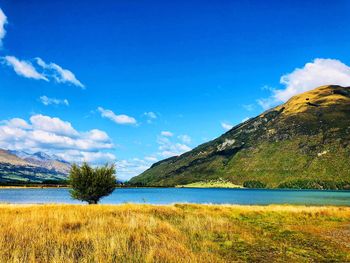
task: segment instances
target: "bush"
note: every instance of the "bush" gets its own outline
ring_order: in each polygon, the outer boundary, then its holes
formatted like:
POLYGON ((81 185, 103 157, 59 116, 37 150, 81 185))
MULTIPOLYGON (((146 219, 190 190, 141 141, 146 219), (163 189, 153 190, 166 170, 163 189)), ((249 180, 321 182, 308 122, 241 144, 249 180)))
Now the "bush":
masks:
POLYGON ((70 192, 72 198, 79 200, 88 202, 90 204, 97 204, 102 197, 107 196, 113 192, 116 186, 115 167, 114 165, 107 165, 100 167, 94 168, 90 167, 86 162, 80 167, 77 165, 73 165, 70 171, 69 182, 72 188, 70 192))
POLYGON ((243 187, 248 188, 266 188, 266 184, 262 182, 256 180, 252 180, 250 181, 246 181, 243 183, 243 187))
POLYGON ((302 179, 298 180, 294 180, 282 183, 277 187, 279 188, 300 189, 311 189, 330 190, 349 190, 350 188, 350 183, 342 181, 343 182, 331 181, 313 180, 305 179, 302 179))
POLYGON ((50 179, 42 181, 41 185, 42 184, 47 185, 67 185, 68 183, 68 181, 66 180, 59 180, 50 179))

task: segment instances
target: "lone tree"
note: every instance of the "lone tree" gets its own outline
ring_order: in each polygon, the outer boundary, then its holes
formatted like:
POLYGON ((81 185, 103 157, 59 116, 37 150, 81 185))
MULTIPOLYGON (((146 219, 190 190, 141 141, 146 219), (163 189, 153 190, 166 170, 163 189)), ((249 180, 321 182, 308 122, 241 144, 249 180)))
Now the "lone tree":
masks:
POLYGON ((97 204, 102 197, 107 196, 113 192, 115 188, 116 184, 116 180, 115 173, 116 173, 115 166, 106 164, 105 166, 94 168, 90 167, 87 163, 83 163, 80 167, 74 163, 70 171, 69 182, 72 188, 70 191, 71 197, 75 199, 88 202, 90 204, 97 204))

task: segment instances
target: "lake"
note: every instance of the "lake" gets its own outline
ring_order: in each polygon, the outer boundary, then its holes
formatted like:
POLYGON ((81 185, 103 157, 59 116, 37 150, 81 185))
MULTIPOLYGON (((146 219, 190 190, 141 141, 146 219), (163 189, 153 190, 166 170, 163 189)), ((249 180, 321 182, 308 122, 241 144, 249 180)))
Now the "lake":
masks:
MULTIPOLYGON (((350 191, 330 191, 308 190, 282 190, 260 189, 230 189, 208 188, 121 188, 114 191, 110 196, 106 197, 101 200, 102 204, 140 203, 155 204, 189 203, 208 204, 237 204, 246 205, 291 204, 320 205, 337 205, 350 206, 350 191)), ((0 189, 0 203, 16 203, 20 204, 27 203, 59 203, 78 204, 83 202, 70 199, 69 189, 63 188, 29 188, 25 189, 0 189)))

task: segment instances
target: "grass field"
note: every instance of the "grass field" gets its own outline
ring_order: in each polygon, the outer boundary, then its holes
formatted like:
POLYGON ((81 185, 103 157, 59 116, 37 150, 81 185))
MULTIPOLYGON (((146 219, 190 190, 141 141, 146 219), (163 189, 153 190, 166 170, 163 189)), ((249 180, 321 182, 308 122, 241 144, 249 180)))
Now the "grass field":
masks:
POLYGON ((231 182, 218 179, 220 180, 216 180, 204 181, 196 182, 184 185, 178 185, 175 187, 182 188, 243 188, 243 186, 234 184, 231 182))
POLYGON ((0 262, 169 262, 350 262, 350 208, 344 207, 266 206, 225 206, 180 204, 171 206, 127 205, 74 205, 0 205, 0 262))

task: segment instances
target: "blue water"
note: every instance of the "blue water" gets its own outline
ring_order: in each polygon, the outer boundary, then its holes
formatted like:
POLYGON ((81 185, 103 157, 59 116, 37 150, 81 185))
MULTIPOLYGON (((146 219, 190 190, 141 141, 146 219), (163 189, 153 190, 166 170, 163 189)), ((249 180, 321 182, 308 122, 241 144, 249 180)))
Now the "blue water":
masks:
MULTIPOLYGON (((213 188, 209 189, 187 188, 123 188, 121 189, 116 189, 110 196, 106 197, 101 200, 101 204, 139 203, 158 204, 187 203, 192 203, 233 204, 256 204, 260 205, 275 204, 294 204, 317 205, 337 205, 350 206, 350 191, 328 191, 306 190, 279 190, 237 189, 223 189, 213 188)), ((0 189, 0 203, 62 203, 77 204, 83 203, 72 199, 69 194, 69 189, 61 188, 48 188, 44 189, 38 188, 33 189, 0 189)))

